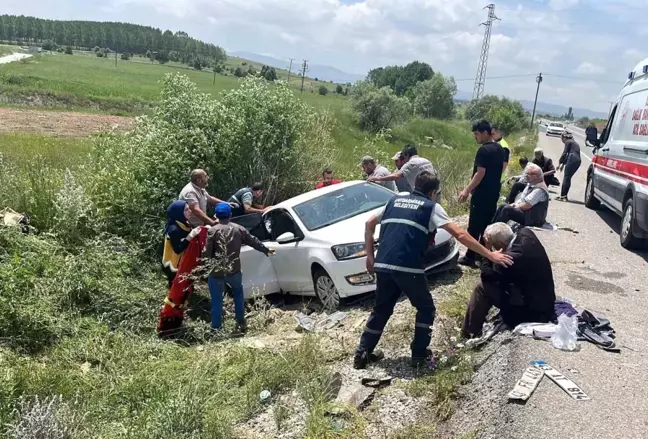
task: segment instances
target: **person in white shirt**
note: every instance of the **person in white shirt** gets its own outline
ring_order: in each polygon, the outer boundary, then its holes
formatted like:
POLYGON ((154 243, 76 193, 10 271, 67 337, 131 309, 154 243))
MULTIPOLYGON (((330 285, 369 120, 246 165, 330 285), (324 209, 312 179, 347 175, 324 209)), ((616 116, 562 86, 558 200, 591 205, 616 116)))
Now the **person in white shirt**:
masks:
POLYGON ((434 169, 430 161, 422 157, 418 156, 417 149, 414 145, 408 144, 403 149, 401 152, 401 157, 403 158, 404 162, 403 166, 397 171, 388 176, 380 177, 377 176, 369 178, 368 181, 376 183, 390 181, 396 181, 405 176, 410 187, 414 189, 416 178, 421 171, 427 171, 434 175, 436 174, 434 169))

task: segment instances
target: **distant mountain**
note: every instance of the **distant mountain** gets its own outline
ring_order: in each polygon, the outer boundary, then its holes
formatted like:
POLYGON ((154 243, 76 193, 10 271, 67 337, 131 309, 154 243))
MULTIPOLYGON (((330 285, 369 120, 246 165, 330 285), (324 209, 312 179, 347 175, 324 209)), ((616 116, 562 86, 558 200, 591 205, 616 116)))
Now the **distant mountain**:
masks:
MULTIPOLYGON (((307 74, 311 78, 316 78, 320 80, 345 84, 346 83, 354 83, 359 80, 365 79, 365 75, 347 73, 333 67, 314 64, 309 64, 307 74)), ((287 70, 289 65, 289 61, 275 58, 254 53, 242 51, 227 53, 235 57, 242 58, 261 63, 277 68, 287 70)), ((299 61, 294 61, 292 70, 294 74, 299 71, 301 64, 299 61)))
MULTIPOLYGON (((538 101, 536 109, 536 114, 549 114, 559 116, 566 114, 569 108, 565 106, 538 101)), ((576 118, 584 117, 593 118, 607 118, 608 114, 607 113, 579 108, 572 108, 572 112, 576 118)), ((472 97, 472 93, 458 90, 455 100, 462 102, 470 101, 472 97)), ((526 100, 520 100, 523 107, 528 111, 532 111, 534 102, 526 100)))

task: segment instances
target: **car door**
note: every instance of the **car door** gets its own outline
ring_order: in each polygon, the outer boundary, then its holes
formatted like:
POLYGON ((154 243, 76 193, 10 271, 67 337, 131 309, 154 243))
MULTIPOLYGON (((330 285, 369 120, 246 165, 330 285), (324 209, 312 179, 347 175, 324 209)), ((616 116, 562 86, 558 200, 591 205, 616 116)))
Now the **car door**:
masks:
MULTIPOLYGON (((249 246, 246 245, 241 247, 240 261, 241 259, 241 270, 243 274, 243 281, 245 299, 280 292, 280 287, 274 267, 271 258, 249 246)), ((258 215, 259 225, 252 227, 247 225, 252 235, 258 238, 267 246, 269 246, 270 235, 264 229, 260 215, 258 215)))
POLYGON ((313 283, 310 271, 308 241, 300 227, 296 224, 290 213, 284 209, 276 209, 268 213, 265 222, 271 237, 267 245, 275 249, 276 253, 271 258, 274 269, 277 276, 279 286, 283 292, 300 293, 313 291, 313 283), (277 238, 285 233, 292 233, 296 238, 290 242, 284 243, 278 243, 277 238))
MULTIPOLYGON (((616 105, 610 114, 608 124, 601 137, 601 146, 598 150, 593 160, 594 172, 594 189, 596 196, 610 206, 620 211, 622 210, 622 193, 626 180, 617 170, 618 161, 614 157, 618 148, 617 140, 619 136, 614 132, 620 129, 625 129, 626 124, 631 126, 631 121, 626 119, 630 116, 627 111, 622 111, 620 117, 616 118, 617 110, 620 105, 616 105)), ((629 108, 629 104, 625 98, 620 103, 629 108)))

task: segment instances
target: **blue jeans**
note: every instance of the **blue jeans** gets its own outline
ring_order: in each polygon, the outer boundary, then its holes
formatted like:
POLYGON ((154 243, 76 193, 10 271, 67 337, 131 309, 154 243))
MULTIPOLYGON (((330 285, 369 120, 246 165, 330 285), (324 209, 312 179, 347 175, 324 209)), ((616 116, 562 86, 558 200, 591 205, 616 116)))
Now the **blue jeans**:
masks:
POLYGON ((208 282, 211 298, 211 316, 212 318, 211 325, 213 329, 220 329, 222 324, 223 295, 224 291, 225 283, 229 284, 233 291, 235 310, 235 317, 237 322, 241 323, 245 321, 244 295, 242 281, 242 272, 222 277, 209 276, 208 282))

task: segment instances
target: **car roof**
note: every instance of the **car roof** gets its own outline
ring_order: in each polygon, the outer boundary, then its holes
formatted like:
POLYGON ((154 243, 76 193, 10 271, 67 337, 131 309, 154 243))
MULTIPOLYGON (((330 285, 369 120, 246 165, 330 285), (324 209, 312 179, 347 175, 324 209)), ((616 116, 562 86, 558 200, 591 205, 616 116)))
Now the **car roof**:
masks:
POLYGON ((318 197, 344 188, 366 183, 366 181, 360 180, 356 180, 354 181, 344 182, 332 185, 319 189, 315 189, 284 201, 275 205, 274 208, 292 208, 302 203, 318 197))

